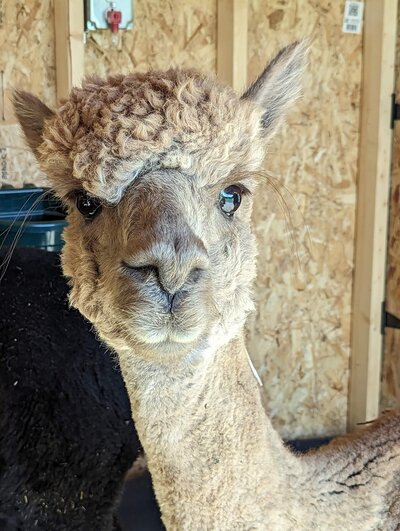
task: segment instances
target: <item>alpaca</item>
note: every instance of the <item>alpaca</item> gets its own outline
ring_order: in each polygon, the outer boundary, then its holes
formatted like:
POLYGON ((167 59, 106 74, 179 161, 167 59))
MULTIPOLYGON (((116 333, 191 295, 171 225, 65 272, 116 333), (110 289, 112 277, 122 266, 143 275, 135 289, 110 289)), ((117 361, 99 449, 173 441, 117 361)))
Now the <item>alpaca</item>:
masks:
POLYGON ((164 524, 168 530, 316 529, 389 530, 400 529, 400 413, 389 414, 359 434, 302 457, 289 452, 272 426, 261 404, 259 389, 250 367, 242 330, 247 316, 253 307, 251 293, 255 272, 256 241, 251 226, 251 206, 267 144, 275 134, 289 104, 300 94, 299 82, 307 46, 298 42, 281 50, 241 98, 214 79, 189 69, 88 79, 81 88, 75 88, 55 113, 29 93, 15 93, 15 110, 27 140, 57 194, 67 204, 69 225, 64 234, 63 270, 71 285, 70 302, 94 325, 102 339, 117 352, 130 398, 133 418, 146 454, 164 524))
MULTIPOLYGON (((127 470, 140 449, 132 421, 128 397, 115 360, 96 340, 89 324, 75 311, 68 308, 67 298, 68 288, 60 270, 58 254, 36 249, 16 249, 0 286, 0 529, 12 531, 61 531, 84 530, 108 531, 120 529, 115 514, 127 470)), ((2 250, 0 254, 1 262, 8 251, 2 250)))

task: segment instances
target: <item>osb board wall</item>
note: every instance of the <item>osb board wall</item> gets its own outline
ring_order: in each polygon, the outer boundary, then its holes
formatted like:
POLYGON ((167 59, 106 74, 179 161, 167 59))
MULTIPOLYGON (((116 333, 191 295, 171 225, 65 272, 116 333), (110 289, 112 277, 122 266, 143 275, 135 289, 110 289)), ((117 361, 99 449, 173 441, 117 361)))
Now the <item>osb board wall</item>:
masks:
POLYGON ((43 99, 50 105, 55 105, 55 60, 53 20, 53 0, 28 0, 12 2, 7 0, 0 0, 0 70, 2 74, 3 85, 0 77, 0 184, 9 183, 18 186, 28 182, 42 185, 45 181, 36 167, 33 156, 26 148, 11 112, 9 100, 11 89, 15 87, 33 92, 43 99))
POLYGON ((265 186, 258 194, 255 219, 259 245, 259 274, 256 288, 257 312, 249 327, 249 348, 263 379, 267 407, 281 433, 286 437, 326 435, 345 432, 346 424, 350 340, 351 302, 356 190, 362 45, 361 35, 342 33, 344 0, 251 0, 249 16, 249 78, 253 79, 265 64, 265 60, 284 44, 308 35, 312 37, 310 60, 305 77, 303 99, 289 113, 286 125, 273 143, 266 167, 294 195, 284 194, 293 215, 294 237, 297 243, 302 272, 294 254, 282 212, 271 189, 265 186))
POLYGON ((135 4, 135 21, 133 30, 121 33, 118 45, 112 45, 110 31, 89 33, 85 53, 85 68, 86 74, 96 74, 103 75, 115 72, 123 73, 150 69, 164 69, 173 66, 195 67, 205 71, 215 71, 216 61, 216 0, 210 0, 153 0, 149 1, 137 0, 135 4))
MULTIPOLYGON (((272 145, 267 168, 294 194, 284 193, 292 213, 303 274, 299 273, 284 218, 271 189, 264 187, 258 194, 254 219, 259 241, 259 275, 256 288, 257 312, 249 324, 249 349, 264 382, 264 394, 266 406, 280 432, 286 437, 326 435, 345 431, 348 373, 351 284, 353 258, 354 218, 359 109, 361 36, 341 34, 344 0, 249 0, 249 79, 253 79, 265 65, 265 61, 283 45, 309 34, 314 37, 309 66, 305 78, 303 100, 290 112, 286 126, 272 145), (313 254, 311 259, 305 251, 311 246, 313 254)), ((135 28, 123 34, 118 45, 113 45, 109 33, 97 32, 89 35, 85 51, 85 73, 103 75, 111 72, 166 68, 172 65, 193 66, 209 72, 216 70, 216 0, 147 0, 136 0, 135 5, 135 28)), ((7 68, 13 71, 14 84, 34 91, 51 104, 55 101, 53 2, 31 0, 23 3, 24 9, 15 31, 12 26, 19 3, 8 2, 6 28, 13 36, 7 43, 7 68), (16 47, 19 38, 25 47, 16 47)), ((12 178, 20 185, 22 176, 28 175, 30 181, 39 176, 32 172, 31 159, 22 151, 16 167, 24 171, 12 173, 12 178)), ((0 125, 0 130, 9 131, 10 137, 0 137, 0 142, 17 142, 16 127, 0 125)), ((1 33, 2 45, 6 37, 1 33)))
MULTIPOLYGON (((391 186, 389 232, 387 258, 386 296, 387 310, 394 315, 400 318, 400 123, 396 122, 394 130, 393 141, 391 186)), ((400 407, 400 330, 386 328, 384 339, 384 356, 382 376, 382 382, 381 409, 400 407)), ((398 28, 396 56, 395 89, 397 102, 400 98, 400 28, 398 28)))

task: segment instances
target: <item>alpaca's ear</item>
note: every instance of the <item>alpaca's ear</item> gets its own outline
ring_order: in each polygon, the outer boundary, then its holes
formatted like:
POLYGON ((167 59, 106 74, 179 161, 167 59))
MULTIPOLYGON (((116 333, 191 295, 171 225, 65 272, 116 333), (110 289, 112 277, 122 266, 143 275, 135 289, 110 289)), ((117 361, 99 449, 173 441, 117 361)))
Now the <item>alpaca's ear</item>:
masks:
POLYGON ((42 102, 32 94, 22 91, 15 90, 13 94, 13 104, 16 115, 24 133, 27 143, 37 157, 37 149, 43 140, 42 136, 45 119, 46 119, 54 115, 54 112, 50 109, 42 102))
POLYGON ((301 92, 301 79, 309 46, 308 41, 296 42, 282 49, 272 61, 267 66, 259 77, 247 90, 242 97, 244 99, 250 99, 256 102, 265 109, 262 119, 262 124, 265 129, 267 135, 273 134, 284 117, 289 106, 293 102, 298 98, 301 92))

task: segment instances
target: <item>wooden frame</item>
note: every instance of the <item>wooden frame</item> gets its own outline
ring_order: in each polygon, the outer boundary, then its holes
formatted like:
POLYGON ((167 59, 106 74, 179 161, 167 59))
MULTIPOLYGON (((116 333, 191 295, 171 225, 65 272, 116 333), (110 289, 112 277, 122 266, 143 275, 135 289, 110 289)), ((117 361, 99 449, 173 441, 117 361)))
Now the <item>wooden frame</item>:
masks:
POLYGON ((239 93, 243 92, 247 87, 247 43, 248 21, 248 0, 218 0, 217 9, 217 75, 220 80, 229 84, 239 93))
POLYGON ((82 0, 54 0, 55 28, 56 64, 56 73, 57 99, 66 98, 73 86, 80 85, 84 75, 84 13, 82 0))
POLYGON ((371 420, 379 414, 380 388, 383 342, 381 331, 381 314, 385 293, 386 256, 391 162, 392 131, 390 127, 391 111, 391 95, 394 89, 395 54, 397 27, 397 0, 366 0, 364 29, 361 122, 358 185, 358 197, 354 277, 349 400, 348 411, 348 427, 353 430, 357 424, 371 420))

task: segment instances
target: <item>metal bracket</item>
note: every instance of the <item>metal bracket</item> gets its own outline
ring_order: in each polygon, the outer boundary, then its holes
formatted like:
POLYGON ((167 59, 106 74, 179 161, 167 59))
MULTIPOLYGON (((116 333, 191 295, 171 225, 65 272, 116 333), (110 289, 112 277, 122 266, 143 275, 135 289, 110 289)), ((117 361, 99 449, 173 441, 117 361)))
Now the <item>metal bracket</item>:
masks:
POLYGON ((390 313, 386 311, 386 302, 385 300, 382 304, 382 308, 381 329, 381 333, 383 336, 385 332, 385 328, 400 329, 400 318, 397 317, 390 313))
POLYGON ((394 129, 395 122, 396 120, 400 120, 400 107, 399 103, 396 102, 396 95, 393 93, 391 96, 391 121, 390 125, 391 129, 394 129))

